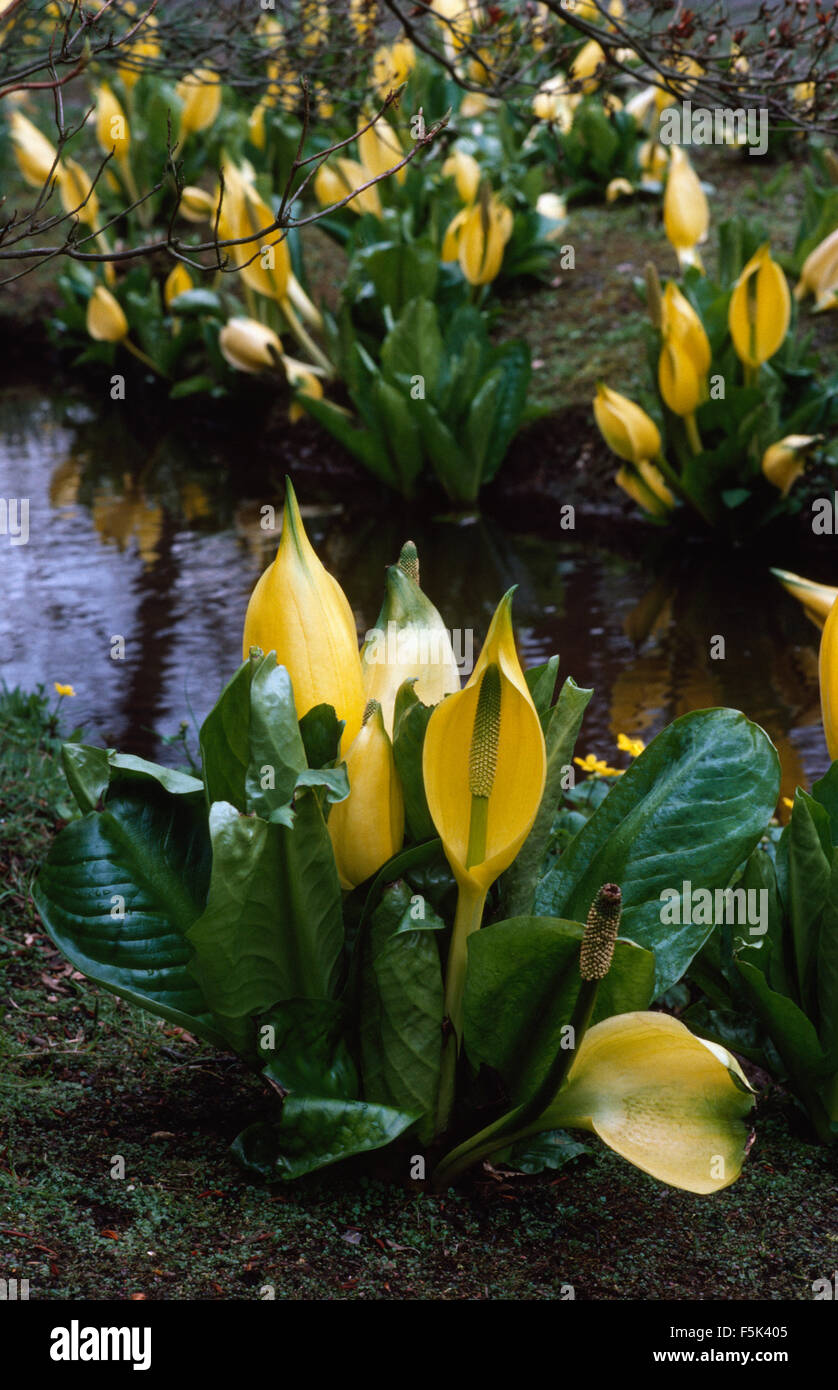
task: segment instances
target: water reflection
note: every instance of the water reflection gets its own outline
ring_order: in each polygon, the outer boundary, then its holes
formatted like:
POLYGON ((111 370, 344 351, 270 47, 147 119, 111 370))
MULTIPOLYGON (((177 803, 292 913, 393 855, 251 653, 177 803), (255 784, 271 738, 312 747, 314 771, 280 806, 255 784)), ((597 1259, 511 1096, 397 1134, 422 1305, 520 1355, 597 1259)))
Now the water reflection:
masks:
MULTIPOLYGON (((71 714, 86 723, 90 738, 167 760, 160 736, 174 733, 183 718, 200 722, 239 661, 242 618, 251 586, 274 552, 279 532, 269 529, 271 506, 281 517, 281 489, 270 482, 261 493, 234 449, 208 458, 189 441, 163 435, 150 449, 113 414, 101 421, 88 408, 18 392, 0 399, 0 496, 30 498, 30 540, 16 548, 0 537, 4 604, 0 616, 0 675, 7 683, 68 682, 79 692, 71 714), (125 660, 112 660, 114 638, 125 638, 125 660)), ((385 501, 359 515, 344 505, 311 497, 304 507, 307 527, 327 567, 340 579, 353 605, 360 634, 375 622, 381 604, 383 572, 409 533, 419 546, 423 586, 452 626, 474 629, 477 650, 499 595, 516 584, 515 610, 523 658, 529 664, 560 651, 563 672, 596 689, 579 748, 613 760, 619 732, 646 739, 685 711, 719 703, 741 708, 765 727, 782 753, 785 793, 823 772, 827 761, 820 724, 817 683, 817 632, 759 564, 694 549, 688 554, 659 551, 654 560, 620 552, 623 530, 606 543, 578 511, 576 533, 514 535, 493 519, 423 519, 385 501), (714 657, 714 639, 724 639, 724 657, 714 657)), ((306 502, 305 476, 298 476, 298 492, 306 502)))

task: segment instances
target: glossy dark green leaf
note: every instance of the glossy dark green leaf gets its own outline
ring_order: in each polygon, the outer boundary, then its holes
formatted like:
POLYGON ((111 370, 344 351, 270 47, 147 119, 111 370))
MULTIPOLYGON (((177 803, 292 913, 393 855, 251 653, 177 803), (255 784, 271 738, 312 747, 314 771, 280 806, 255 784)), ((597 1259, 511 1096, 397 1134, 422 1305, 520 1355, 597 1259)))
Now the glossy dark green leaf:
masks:
POLYGON ((325 1098, 357 1099, 359 1095, 358 1075, 347 1045, 348 1018, 345 1006, 337 1000, 309 999, 292 999, 276 1005, 258 1018, 257 1053, 263 1064, 263 1074, 288 1093, 325 1098))
POLYGON ((291 1180, 355 1155, 384 1147, 405 1131, 416 1120, 414 1115, 367 1102, 291 1095, 283 1102, 281 1117, 277 1122, 259 1122, 246 1128, 232 1144, 232 1153, 248 1168, 273 1181, 291 1180))
POLYGON ((787 901, 788 923, 791 935, 796 985, 795 996, 807 1014, 814 1015, 817 988, 816 975, 818 935, 821 915, 828 892, 831 872, 832 852, 830 825, 827 811, 798 786, 796 790, 792 813, 787 829, 788 871, 787 901))
MULTIPOLYGON (((469 938, 464 1010, 464 1034, 467 1053, 475 1067, 485 1063, 501 1073, 513 1102, 524 1100, 534 1093, 562 1046, 564 1026, 569 1023, 580 986, 579 951, 584 929, 578 922, 539 917, 520 917, 485 927, 469 938)), ((611 969, 599 987, 592 1021, 649 1007, 654 984, 654 960, 651 953, 628 940, 618 939, 611 969)))
POLYGON ((299 721, 299 729, 305 751, 307 766, 312 769, 332 767, 338 757, 341 735, 346 722, 338 719, 333 706, 326 704, 321 704, 311 708, 299 721))
POLYGON ((425 901, 417 901, 406 883, 402 880, 386 890, 371 919, 362 949, 359 1026, 364 1097, 370 1100, 416 1114, 429 1123, 429 1135, 433 1127, 431 1118, 437 1096, 442 1045, 443 1003, 443 981, 436 933, 445 926, 425 901))
POLYGON ((684 715, 657 736, 623 774, 541 883, 536 896, 537 911, 583 921, 600 886, 607 881, 619 884, 624 897, 621 933, 656 953, 656 995, 678 981, 713 928, 713 921, 668 922, 666 894, 682 894, 686 881, 695 889, 723 889, 752 852, 775 808, 779 789, 779 762, 774 747, 763 730, 732 709, 712 709, 684 715))
POLYGON ((276 819, 275 813, 283 813, 283 822, 290 825, 292 819, 289 804, 299 777, 306 765, 305 752, 298 725, 290 677, 286 668, 275 664, 275 659, 267 657, 254 668, 250 689, 248 746, 249 754, 245 783, 246 808, 265 819, 276 819))
POLYGON ((174 795, 195 795, 203 790, 203 782, 187 774, 159 765, 137 756, 75 743, 65 743, 61 749, 63 767, 72 792, 81 810, 85 812, 94 810, 104 797, 111 782, 150 779, 174 795))
POLYGON ((112 992, 219 1044, 222 1036, 213 1026, 204 996, 187 967, 191 952, 185 933, 203 911, 209 877, 210 848, 203 808, 187 798, 170 796, 163 788, 148 784, 141 787, 126 785, 112 789, 106 809, 71 822, 55 840, 34 888, 35 902, 53 941, 79 971, 112 992))
POLYGON ((554 655, 545 663, 528 669, 525 673, 525 680, 534 704, 542 722, 542 728, 546 730, 549 715, 553 702, 560 661, 559 655, 554 655))
POLYGON ((245 785, 250 758, 249 740, 250 722, 250 687, 255 663, 249 659, 243 663, 225 687, 218 701, 205 720, 200 731, 200 745, 207 799, 210 804, 217 801, 229 802, 242 812, 246 809, 245 785))
POLYGON ((250 1049, 255 1027, 254 1017, 282 1001, 294 998, 330 998, 335 992, 341 967, 343 932, 340 889, 328 834, 318 802, 310 791, 299 796, 293 826, 270 824, 256 817, 240 815, 230 803, 217 803, 211 808, 212 872, 206 910, 188 933, 195 955, 190 967, 212 1009, 237 1047, 250 1049))

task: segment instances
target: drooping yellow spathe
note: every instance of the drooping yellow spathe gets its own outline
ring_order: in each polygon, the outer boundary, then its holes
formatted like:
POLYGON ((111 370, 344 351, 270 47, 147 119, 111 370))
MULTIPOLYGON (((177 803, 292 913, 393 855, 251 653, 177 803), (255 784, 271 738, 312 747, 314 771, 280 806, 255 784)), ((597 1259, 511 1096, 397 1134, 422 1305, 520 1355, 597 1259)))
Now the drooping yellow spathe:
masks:
POLYGON ((275 560, 261 576, 251 596, 245 620, 243 650, 245 659, 253 645, 265 652, 276 651, 277 662, 287 668, 292 682, 298 719, 318 703, 332 704, 339 719, 346 721, 342 745, 347 748, 360 730, 365 703, 355 623, 348 601, 336 580, 325 570, 306 535, 292 485, 288 481, 281 538, 275 560))
POLYGON ((193 281, 187 268, 182 262, 178 262, 169 273, 164 284, 163 295, 165 305, 168 309, 174 300, 181 294, 185 293, 193 288, 193 281))
POLYGON ((599 85, 598 71, 606 65, 606 55, 600 44, 595 40, 590 40, 583 45, 572 64, 570 70, 570 77, 576 83, 580 84, 581 92, 586 95, 595 91, 599 85))
POLYGON ((206 129, 216 121, 221 104, 221 87, 217 74, 208 69, 202 68, 188 74, 177 84, 176 93, 182 103, 180 130, 181 140, 191 133, 198 133, 206 129))
POLYGON ((345 760, 350 789, 349 796, 331 808, 327 824, 342 888, 350 890, 367 880, 401 849, 404 836, 404 799, 394 759, 392 744, 383 722, 381 707, 375 700, 367 705, 362 727, 346 753, 345 760))
POLYGON ((788 331, 791 314, 791 297, 785 276, 780 266, 771 258, 769 245, 765 243, 755 254, 744 268, 732 292, 728 312, 728 323, 735 350, 745 367, 756 369, 774 355, 782 344, 788 331))
POLYGON ((633 1012, 611 1017, 587 1029, 564 1086, 541 1118, 538 1128, 582 1128, 597 1134, 614 1151, 658 1180, 697 1194, 709 1194, 730 1185, 740 1175, 748 1132, 744 1121, 755 1097, 738 1063, 726 1049, 695 1037, 677 1018, 659 1012, 633 1012))
POLYGON ((58 177, 60 173, 56 149, 41 131, 19 111, 11 112, 10 127, 15 156, 21 173, 28 184, 39 188, 45 184, 51 176, 58 177))
POLYGON ((130 128, 124 109, 113 91, 107 83, 102 83, 97 90, 97 98, 95 114, 96 137, 101 149, 105 153, 114 152, 115 159, 122 165, 126 161, 131 144, 130 128))
POLYGON ((374 176, 357 161, 341 157, 333 158, 320 166, 313 182, 315 195, 321 206, 327 207, 340 203, 350 194, 354 194, 346 205, 359 216, 369 212, 381 220, 382 208, 378 189, 375 184, 365 187, 374 176))
POLYGON ((692 361, 697 374, 702 377, 709 371, 711 363, 711 347, 701 319, 696 311, 673 281, 668 281, 662 297, 662 330, 665 337, 677 340, 685 349, 692 361))
POLYGON ((834 762, 838 756, 838 602, 829 611, 824 625, 819 652, 819 677, 822 717, 826 741, 830 759, 834 762))
POLYGON ((225 359, 234 370, 255 374, 276 367, 282 354, 282 343, 274 330, 256 320, 243 316, 230 318, 219 333, 219 347, 225 359))
POLYGON ((761 466, 763 474, 768 482, 778 489, 783 497, 787 496, 794 483, 804 473, 807 455, 823 436, 788 435, 768 447, 762 457, 761 466))
MULTIPOLYGON (((405 155, 398 135, 393 127, 383 116, 379 116, 368 129, 363 129, 369 123, 363 117, 359 120, 358 129, 363 132, 358 135, 357 146, 360 164, 367 173, 366 178, 383 176, 401 162, 405 155)), ((406 168, 402 167, 394 175, 397 184, 403 184, 406 177, 406 168)))
POLYGON ((429 809, 457 883, 479 891, 482 895, 515 858, 532 826, 543 794, 546 766, 544 735, 516 653, 511 618, 512 590, 499 603, 478 660, 464 690, 451 695, 435 708, 428 725, 423 752, 423 776, 429 809), (489 797, 484 857, 467 867, 472 796, 470 788, 470 758, 479 696, 484 675, 490 666, 497 667, 500 679, 500 701, 494 776, 489 797))
POLYGON ((366 697, 380 702, 385 728, 392 737, 395 700, 400 686, 407 680, 413 680, 415 695, 427 706, 437 705, 448 695, 460 690, 460 677, 449 634, 439 613, 415 580, 398 564, 387 569, 385 599, 375 627, 368 635, 360 656, 366 697))
POLYGON ((467 206, 473 203, 477 195, 481 177, 480 167, 474 156, 456 147, 443 163, 441 171, 443 177, 454 177, 458 195, 462 203, 467 206))
POLYGON ((413 44, 407 40, 398 40, 390 46, 383 46, 376 50, 373 61, 372 78, 373 87, 381 97, 386 97, 390 91, 396 90, 407 80, 415 65, 416 58, 413 44))
POLYGON ((99 285, 94 290, 88 302, 86 318, 87 331, 94 340, 115 343, 121 342, 127 338, 129 327, 124 311, 114 296, 103 286, 99 285))
POLYGON ((794 291, 795 299, 802 300, 810 292, 815 298, 814 310, 818 312, 838 307, 838 227, 816 246, 806 259, 802 267, 799 280, 794 291))
POLYGON ((661 437, 657 426, 648 414, 628 398, 598 382, 596 396, 593 406, 596 422, 609 448, 619 457, 630 463, 638 464, 642 460, 653 460, 661 454, 661 437))
POLYGON ((694 264, 701 268, 701 262, 695 248, 706 239, 709 226, 709 210, 706 197, 696 174, 687 156, 679 146, 672 146, 663 209, 665 232, 682 265, 694 264))
POLYGON ((771 571, 791 596, 797 599, 810 619, 818 628, 823 629, 825 621, 838 595, 838 587, 823 584, 809 580, 794 573, 775 568, 771 571))
POLYGON ((659 359, 658 378, 660 392, 668 408, 675 414, 682 417, 693 415, 704 398, 705 392, 704 378, 699 375, 692 357, 682 339, 675 334, 664 337, 659 359))
POLYGON ((480 200, 456 214, 446 230, 440 258, 446 262, 457 259, 464 276, 471 285, 478 286, 487 284, 495 279, 501 268, 506 245, 512 233, 514 220, 512 211, 493 194, 486 193, 480 200))

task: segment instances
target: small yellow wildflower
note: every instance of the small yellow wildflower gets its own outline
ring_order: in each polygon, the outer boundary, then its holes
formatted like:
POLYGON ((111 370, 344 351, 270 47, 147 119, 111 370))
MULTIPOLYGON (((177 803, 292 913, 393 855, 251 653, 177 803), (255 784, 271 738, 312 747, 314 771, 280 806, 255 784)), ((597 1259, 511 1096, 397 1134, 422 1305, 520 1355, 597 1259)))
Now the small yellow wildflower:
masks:
POLYGON ((785 796, 782 798, 782 802, 785 807, 789 809, 793 809, 794 805, 794 801, 790 798, 785 796))
POLYGON ((61 696, 74 697, 76 693, 72 685, 54 682, 54 688, 58 695, 61 696))
POLYGON ((611 767, 602 759, 597 759, 594 754, 589 754, 584 758, 574 757, 574 762, 585 772, 595 775, 602 776, 613 776, 620 775, 622 770, 611 767))
POLYGON ((645 744, 642 740, 635 738, 631 738, 623 733, 618 733, 617 746, 619 751, 628 753, 633 757, 638 757, 645 749, 645 744))

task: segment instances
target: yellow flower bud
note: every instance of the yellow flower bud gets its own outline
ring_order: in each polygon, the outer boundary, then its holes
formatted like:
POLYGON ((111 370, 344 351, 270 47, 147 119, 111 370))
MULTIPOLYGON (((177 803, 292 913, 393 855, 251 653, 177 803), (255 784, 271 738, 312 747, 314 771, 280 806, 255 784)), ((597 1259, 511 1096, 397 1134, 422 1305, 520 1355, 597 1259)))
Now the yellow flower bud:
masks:
POLYGON ((706 376, 711 364, 711 347, 699 315, 674 282, 669 281, 662 297, 662 331, 666 338, 677 340, 688 353, 699 376, 706 376))
POLYGON ((804 473, 807 454, 823 436, 789 435, 771 445, 764 453, 761 465, 763 474, 769 483, 778 489, 783 497, 787 495, 797 478, 804 473))
POLYGON ((664 224, 667 237, 674 248, 682 264, 692 263, 701 265, 694 248, 706 238, 709 225, 709 209, 704 192, 687 156, 679 146, 673 146, 670 157, 669 170, 664 198, 664 224))
POLYGON ((99 285, 94 290, 88 302, 86 321, 87 331, 94 340, 117 343, 126 338, 129 331, 129 326, 123 309, 112 293, 103 286, 99 285))
POLYGON ((414 694, 426 705, 437 705, 445 696, 460 690, 459 673, 449 634, 438 611, 423 592, 416 580, 407 573, 400 562, 387 570, 385 599, 375 627, 368 633, 360 655, 366 696, 380 703, 387 732, 392 736, 395 700, 403 681, 414 680, 414 694))
POLYGON ((735 350, 740 359, 747 367, 756 368, 773 356, 783 343, 789 327, 791 312, 791 299, 785 276, 779 265, 771 258, 769 245, 765 244, 758 250, 745 267, 735 285, 729 304, 728 323, 735 350))
POLYGON ((594 40, 590 40, 583 45, 572 64, 570 70, 570 76, 573 81, 581 84, 581 90, 583 94, 587 95, 595 91, 599 85, 599 80, 595 75, 606 62, 606 55, 600 44, 594 40))
MULTIPOLYGON (((320 166, 314 180, 314 192, 321 206, 327 207, 340 202, 350 193, 368 183, 371 176, 359 162, 344 158, 333 158, 320 166)), ((352 198, 347 205, 355 214, 371 213, 380 219, 383 213, 377 186, 373 184, 352 198)))
POLYGON ((796 299, 800 300, 809 292, 815 297, 815 310, 820 311, 824 309, 836 307, 838 303, 838 227, 815 247, 805 260, 800 273, 800 278, 794 292, 796 299))
POLYGON ((40 188, 46 183, 51 173, 56 177, 61 173, 57 161, 57 150, 32 122, 18 111, 13 111, 10 120, 11 132, 17 163, 24 178, 28 184, 40 188))
POLYGON ((834 603, 830 610, 824 625, 819 652, 819 679, 823 725, 830 758, 833 762, 838 758, 838 603, 834 603))
POLYGON ((659 359, 658 380, 661 394, 668 408, 675 414, 682 417, 694 414, 704 396, 704 380, 697 370, 694 360, 686 348, 684 340, 673 334, 664 339, 659 359))
POLYGON ((182 262, 178 262, 169 273, 164 285, 163 296, 165 305, 168 309, 177 297, 193 288, 193 281, 187 268, 182 262))
POLYGON ((355 622, 349 604, 339 584, 323 567, 306 534, 292 486, 288 482, 282 532, 276 558, 260 578, 252 593, 245 618, 243 649, 245 658, 254 645, 266 652, 275 651, 278 663, 287 667, 293 685, 297 715, 301 718, 310 708, 322 703, 330 704, 345 723, 344 747, 350 746, 360 728, 365 704, 355 622))
POLYGON ((415 53, 412 43, 407 40, 400 40, 391 45, 379 47, 374 56, 372 77, 373 85, 380 96, 385 97, 390 91, 398 88, 407 80, 415 64, 415 53))
POLYGON ((512 232, 514 219, 511 211, 492 194, 458 213, 449 225, 443 241, 442 258, 445 262, 457 258, 465 278, 473 285, 484 285, 495 279, 501 268, 506 244, 512 232))
POLYGON ((610 203, 615 201, 622 196, 633 196, 635 192, 635 187, 626 177, 616 177, 610 181, 605 190, 605 196, 606 202, 610 203))
POLYGON ((347 799, 332 806, 327 823, 341 885, 345 889, 350 890, 367 880, 401 849, 404 836, 404 802, 390 738, 385 728, 380 704, 370 701, 365 712, 363 725, 349 748, 345 759, 350 791, 347 799))
POLYGON ((282 352, 281 342, 274 330, 253 319, 241 316, 230 319, 221 330, 219 336, 219 347, 226 361, 236 370, 254 374, 275 367, 282 352))
POLYGON ((97 141, 104 153, 114 152, 115 159, 119 162, 126 160, 130 147, 130 130, 126 115, 117 97, 107 83, 103 83, 98 88, 95 115, 97 141))
POLYGON ((476 199, 481 177, 480 165, 473 156, 456 148, 442 164, 442 177, 454 177, 458 196, 463 204, 470 205, 476 199))
POLYGON ((90 179, 84 170, 76 161, 67 159, 59 170, 59 192, 64 209, 68 212, 76 212, 80 220, 94 228, 97 219, 99 207, 98 197, 90 179))
POLYGON ((657 458, 661 451, 661 437, 657 426, 647 413, 626 397, 599 383, 593 405, 596 422, 608 446, 619 457, 631 463, 657 458))
MULTIPOLYGON (((404 158, 405 153, 396 132, 382 115, 371 127, 358 136, 357 144, 360 163, 366 172, 366 178, 384 175, 404 158)), ((406 176, 406 168, 400 168, 395 175, 396 182, 402 185, 406 176)), ((362 119, 359 123, 360 130, 367 122, 362 119)))
POLYGON ((176 94, 183 104, 182 108, 180 128, 181 138, 185 138, 188 134, 201 132, 213 124, 217 117, 221 104, 221 86, 217 75, 208 69, 198 69, 186 75, 176 87, 176 94))
POLYGON ((217 197, 212 196, 200 187, 187 185, 182 191, 179 210, 185 219, 191 222, 203 222, 214 219, 217 207, 217 197))

